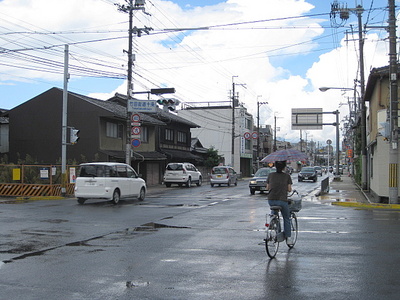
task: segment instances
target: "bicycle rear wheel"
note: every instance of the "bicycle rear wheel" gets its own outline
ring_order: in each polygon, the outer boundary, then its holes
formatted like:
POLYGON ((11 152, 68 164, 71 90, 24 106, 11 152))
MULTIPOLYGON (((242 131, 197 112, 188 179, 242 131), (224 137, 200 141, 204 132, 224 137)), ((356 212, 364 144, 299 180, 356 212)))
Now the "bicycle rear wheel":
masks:
POLYGON ((297 217, 295 213, 291 213, 291 238, 287 239, 286 238, 286 243, 289 248, 293 248, 297 240, 298 232, 298 224, 297 217))
POLYGON ((279 221, 277 218, 273 218, 270 222, 270 223, 266 231, 266 237, 265 241, 266 251, 268 255, 270 258, 274 258, 277 252, 279 247, 279 243, 277 238, 278 236, 279 228, 280 226, 279 221))

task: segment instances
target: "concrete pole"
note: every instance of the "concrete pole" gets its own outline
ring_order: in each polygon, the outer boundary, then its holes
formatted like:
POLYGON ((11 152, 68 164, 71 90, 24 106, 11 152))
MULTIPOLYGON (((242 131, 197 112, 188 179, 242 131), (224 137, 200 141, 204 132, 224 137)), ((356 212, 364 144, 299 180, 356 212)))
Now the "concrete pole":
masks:
POLYGON ((390 91, 390 127, 391 131, 389 157, 389 203, 394 204, 398 203, 398 105, 398 95, 397 72, 397 61, 396 38, 396 25, 395 4, 395 0, 389 0, 389 44, 390 42, 389 53, 390 62, 389 69, 390 91))
POLYGON ((68 78, 69 80, 68 67, 69 49, 68 45, 65 45, 64 56, 64 84, 63 88, 62 109, 62 149, 61 158, 62 162, 61 179, 61 192, 62 196, 66 196, 67 176, 66 168, 67 152, 67 118, 68 96, 68 78))
POLYGON ((128 44, 129 42, 128 49, 128 60, 127 83, 127 112, 126 135, 126 147, 125 151, 126 157, 126 164, 131 165, 131 113, 128 111, 129 101, 131 98, 131 92, 133 92, 132 74, 133 60, 133 52, 132 48, 133 38, 133 31, 132 33, 133 27, 133 0, 129 0, 129 31, 128 44))

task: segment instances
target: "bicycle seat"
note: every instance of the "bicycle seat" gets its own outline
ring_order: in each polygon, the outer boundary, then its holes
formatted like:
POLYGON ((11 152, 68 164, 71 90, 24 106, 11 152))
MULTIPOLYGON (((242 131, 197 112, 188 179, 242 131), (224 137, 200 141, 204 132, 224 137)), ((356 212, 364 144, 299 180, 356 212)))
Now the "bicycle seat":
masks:
POLYGON ((273 210, 280 210, 283 208, 280 206, 270 206, 270 209, 273 210))

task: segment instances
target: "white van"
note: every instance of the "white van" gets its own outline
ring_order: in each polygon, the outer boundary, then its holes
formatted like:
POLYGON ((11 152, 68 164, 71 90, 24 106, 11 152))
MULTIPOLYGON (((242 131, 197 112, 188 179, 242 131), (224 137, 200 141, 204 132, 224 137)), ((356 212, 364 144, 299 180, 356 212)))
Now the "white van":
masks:
POLYGON ((77 197, 78 203, 83 204, 88 199, 101 199, 112 200, 116 205, 121 198, 130 198, 137 197, 140 201, 144 200, 146 192, 146 183, 136 172, 132 167, 124 163, 106 162, 95 162, 91 163, 85 163, 80 165, 80 169, 77 176, 75 186, 75 197, 77 197))

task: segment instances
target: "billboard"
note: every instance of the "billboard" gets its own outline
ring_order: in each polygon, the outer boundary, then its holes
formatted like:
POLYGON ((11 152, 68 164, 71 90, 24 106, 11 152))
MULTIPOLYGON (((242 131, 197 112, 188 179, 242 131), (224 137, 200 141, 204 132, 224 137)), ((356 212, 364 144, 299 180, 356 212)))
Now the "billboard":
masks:
POLYGON ((322 108, 292 108, 292 115, 291 119, 292 123, 292 130, 323 130, 323 113, 322 108))

